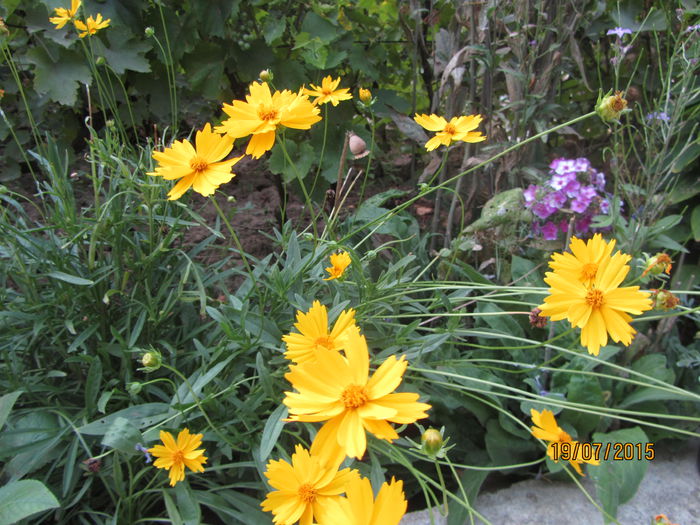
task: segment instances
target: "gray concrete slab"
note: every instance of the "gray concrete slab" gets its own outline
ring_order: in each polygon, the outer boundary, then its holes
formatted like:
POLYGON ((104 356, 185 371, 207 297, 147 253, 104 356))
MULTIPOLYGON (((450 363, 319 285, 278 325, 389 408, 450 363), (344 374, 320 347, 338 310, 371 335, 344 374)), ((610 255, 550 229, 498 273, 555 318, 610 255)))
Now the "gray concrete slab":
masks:
MULTIPOLYGON (((646 474, 634 498, 629 502, 619 507, 617 518, 621 525, 649 525, 656 514, 664 514, 676 525, 700 525, 700 476, 697 463, 698 440, 692 440, 677 451, 668 447, 657 448, 657 458, 650 463, 646 474)), ((524 481, 494 492, 481 494, 477 499, 476 508, 489 522, 474 519, 475 525, 575 525, 605 525, 600 513, 575 484, 540 479, 524 481)), ((426 510, 407 514, 400 525, 431 525, 429 514, 426 510)), ((595 498, 595 488, 588 478, 583 478, 583 485, 591 496, 595 498)), ((446 525, 446 519, 435 509, 433 525, 446 525)), ((472 525, 468 519, 465 525, 472 525)))

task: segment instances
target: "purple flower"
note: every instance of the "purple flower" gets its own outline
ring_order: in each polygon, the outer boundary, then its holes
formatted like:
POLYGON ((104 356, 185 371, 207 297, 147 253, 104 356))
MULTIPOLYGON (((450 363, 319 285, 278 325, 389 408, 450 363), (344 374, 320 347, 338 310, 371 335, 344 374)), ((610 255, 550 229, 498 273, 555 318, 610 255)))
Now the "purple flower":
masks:
POLYGON ((597 189, 602 191, 604 189, 606 181, 604 173, 600 172, 596 172, 592 175, 591 180, 597 189))
POLYGON ((558 230, 557 226, 550 221, 549 221, 542 226, 541 231, 545 240, 557 240, 558 230))
POLYGON ((570 206, 573 211, 579 213, 583 213, 587 209, 593 198, 597 196, 596 189, 592 186, 583 186, 581 188, 576 196, 572 201, 570 206))
POLYGON ((582 172, 590 170, 591 166, 590 162, 587 158, 583 157, 584 158, 578 158, 574 160, 574 165, 575 171, 580 172, 582 172))
POLYGON ((526 190, 524 190, 523 194, 525 201, 526 207, 530 207, 534 201, 536 196, 536 193, 539 187, 531 184, 526 190))
POLYGON ((565 203, 567 199, 566 193, 559 191, 548 194, 543 200, 549 206, 558 209, 560 209, 565 203))
POLYGON ((576 161, 571 159, 560 158, 552 161, 549 166, 550 170, 555 172, 556 174, 563 175, 572 172, 576 172, 576 161))
POLYGON ((592 221, 592 216, 585 216, 575 222, 575 230, 580 234, 588 233, 590 225, 592 221))
POLYGON ((658 120, 665 122, 669 122, 670 121, 670 117, 666 113, 662 111, 658 112, 654 112, 647 114, 645 118, 647 121, 658 120))
POLYGON ((147 464, 152 462, 152 458, 148 450, 148 449, 141 445, 141 443, 137 443, 134 448, 138 451, 145 455, 145 459, 147 464))
POLYGON ((540 201, 533 205, 532 208, 533 213, 542 219, 545 219, 557 211, 557 208, 551 206, 545 203, 540 201))
POLYGON ((693 25, 686 28, 686 32, 690 32, 698 30, 700 30, 700 24, 695 24, 697 25, 693 25))
POLYGON ((607 198, 606 200, 605 198, 600 201, 599 207, 600 205, 600 212, 603 214, 608 214, 610 207, 610 203, 607 198))
POLYGON ((608 30, 606 34, 609 36, 612 35, 617 35, 617 37, 621 39, 625 34, 632 34, 632 31, 629 29, 620 27, 616 27, 616 28, 608 30))
POLYGON ((568 231, 568 220, 566 219, 562 219, 559 224, 559 228, 563 233, 567 233, 568 231))
POLYGON ((560 174, 556 173, 550 178, 549 184, 552 188, 556 190, 560 190, 568 185, 572 181, 576 181, 576 176, 574 172, 566 172, 568 173, 560 174))
POLYGON ((577 196, 580 190, 581 186, 580 182, 574 178, 564 189, 564 191, 569 198, 572 198, 577 196))

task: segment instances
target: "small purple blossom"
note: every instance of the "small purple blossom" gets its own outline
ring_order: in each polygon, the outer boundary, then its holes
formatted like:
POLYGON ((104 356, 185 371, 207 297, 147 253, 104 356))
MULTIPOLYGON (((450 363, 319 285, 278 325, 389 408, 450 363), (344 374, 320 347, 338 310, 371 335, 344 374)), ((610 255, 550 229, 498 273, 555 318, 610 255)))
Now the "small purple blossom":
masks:
POLYGON ((606 183, 606 181, 604 173, 600 172, 596 172, 591 178, 594 185, 598 190, 603 191, 606 183))
POLYGON ((686 32, 691 32, 695 31, 700 30, 700 24, 698 24, 689 26, 686 28, 686 32))
POLYGON ((549 166, 550 170, 555 172, 556 174, 563 175, 571 172, 575 172, 576 160, 570 159, 559 158, 552 161, 549 166))
POLYGON ((146 462, 147 464, 152 462, 152 458, 148 450, 148 449, 141 445, 141 443, 137 443, 134 448, 145 455, 146 462))
POLYGON ((536 196, 536 193, 539 187, 531 184, 525 191, 524 189, 523 195, 525 199, 526 207, 530 207, 534 201, 536 196))
POLYGON ((566 193, 559 191, 552 193, 548 194, 544 199, 545 204, 558 210, 565 204, 567 198, 566 193))
POLYGON ((575 172, 567 172, 562 174, 556 173, 550 178, 549 185, 555 190, 560 190, 564 188, 571 182, 576 180, 576 176, 575 172))
POLYGON ((558 233, 558 229, 556 225, 550 221, 549 221, 543 225, 541 229, 543 236, 545 240, 556 240, 558 233))
POLYGON ((577 196, 580 190, 581 186, 580 182, 578 180, 574 179, 563 189, 568 198, 573 198, 577 196))
POLYGON ((593 199, 593 198, 597 196, 596 189, 592 186, 582 186, 579 192, 575 199, 573 199, 570 206, 573 211, 579 213, 585 212, 588 207, 593 199))
POLYGON ((600 202, 599 207, 600 205, 600 212, 603 214, 608 214, 610 207, 610 203, 607 198, 603 198, 600 202))
POLYGON ((615 35, 619 38, 621 39, 625 34, 632 34, 632 31, 629 29, 620 27, 616 27, 616 28, 608 30, 606 34, 609 36, 611 35, 615 35))
POLYGON ((587 215, 576 221, 575 226, 576 231, 580 234, 588 233, 590 225, 592 221, 592 216, 587 215))
POLYGON ((670 117, 668 116, 666 112, 661 111, 659 112, 655 111, 650 113, 646 115, 645 119, 648 121, 659 120, 659 121, 668 122, 670 121, 670 117))
POLYGON ((564 219, 562 219, 559 223, 558 227, 563 233, 567 233, 568 231, 568 220, 564 219))
POLYGON ((550 206, 543 202, 538 202, 532 206, 532 212, 540 218, 545 219, 557 211, 557 208, 550 206))

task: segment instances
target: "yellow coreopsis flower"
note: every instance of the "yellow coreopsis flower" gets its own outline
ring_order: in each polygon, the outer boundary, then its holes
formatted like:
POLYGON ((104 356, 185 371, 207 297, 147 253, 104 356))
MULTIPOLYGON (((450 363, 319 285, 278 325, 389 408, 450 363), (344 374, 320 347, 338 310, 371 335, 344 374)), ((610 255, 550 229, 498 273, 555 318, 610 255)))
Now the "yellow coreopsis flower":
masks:
POLYGON ((558 253, 553 254, 549 266, 558 274, 569 277, 574 280, 578 280, 586 285, 590 285, 596 277, 599 266, 603 260, 610 257, 616 242, 614 239, 607 243, 603 239, 601 234, 597 233, 593 238, 585 242, 575 237, 572 238, 569 247, 572 252, 558 253))
POLYGON ((482 120, 482 115, 474 115, 453 117, 448 123, 445 118, 433 114, 429 115, 424 114, 420 115, 416 114, 413 119, 426 130, 438 132, 425 145, 427 151, 431 151, 435 149, 440 145, 449 146, 452 141, 462 141, 472 143, 484 141, 487 137, 480 132, 473 131, 478 127, 482 120))
POLYGON ((283 403, 289 407, 289 421, 326 422, 317 434, 316 441, 329 443, 329 447, 337 445, 344 450, 347 456, 361 458, 366 449, 366 430, 380 439, 391 441, 399 437, 389 422, 408 424, 428 416, 425 411, 431 408, 428 404, 418 402, 418 393, 392 393, 399 385, 408 364, 403 355, 399 360, 393 355, 382 363, 373 375, 369 378, 369 354, 365 338, 356 330, 350 330, 348 334, 343 356, 338 352, 321 349, 316 352, 316 362, 292 366, 291 371, 284 376, 298 392, 287 392, 283 403))
POLYGON ((312 525, 314 517, 320 523, 332 523, 329 519, 329 512, 333 501, 339 500, 347 485, 360 476, 356 470, 344 469, 338 472, 338 465, 331 465, 321 462, 320 459, 301 446, 296 445, 291 464, 283 460, 271 460, 268 464, 265 474, 275 491, 270 492, 261 504, 264 511, 273 512, 273 523, 280 525, 291 525, 299 521, 300 525, 312 525))
POLYGON ((589 354, 598 355, 600 347, 608 343, 608 333, 613 340, 629 346, 636 331, 628 324, 632 319, 629 314, 639 315, 652 307, 649 293, 639 291, 639 286, 619 287, 630 269, 626 263, 630 260, 630 256, 618 252, 611 257, 603 258, 599 264, 594 278, 589 286, 568 276, 553 272, 546 273, 545 282, 550 285, 549 296, 544 299, 544 304, 538 306, 541 311, 540 316, 551 317, 552 321, 568 319, 572 326, 581 328, 581 344, 587 347, 589 354))
POLYGON ((103 20, 101 14, 97 14, 95 18, 91 16, 86 19, 86 23, 79 20, 74 20, 74 26, 81 32, 78 37, 83 38, 88 35, 94 35, 98 30, 103 29, 109 26, 111 19, 107 19, 103 20))
POLYGON ((398 525, 407 510, 407 503, 403 489, 403 482, 392 477, 390 483, 383 483, 375 499, 370 481, 365 478, 356 478, 346 486, 346 497, 332 503, 330 514, 333 520, 326 522, 335 525, 398 525))
POLYGON ((320 110, 311 103, 306 95, 293 93, 287 90, 271 92, 267 82, 258 83, 254 81, 250 87, 250 94, 246 96, 246 101, 234 100, 232 105, 224 104, 222 109, 230 118, 226 120, 216 128, 217 132, 227 134, 234 139, 253 134, 246 149, 246 153, 258 159, 274 145, 277 127, 282 126, 298 129, 307 129, 322 119, 319 115, 320 110))
POLYGON ((160 165, 147 175, 160 176, 167 180, 181 179, 168 194, 169 201, 179 199, 191 186, 197 192, 204 196, 212 195, 220 185, 228 182, 236 175, 230 170, 243 156, 224 161, 220 161, 229 154, 233 147, 233 139, 227 136, 223 136, 212 132, 210 124, 206 124, 203 130, 197 132, 195 141, 196 149, 188 140, 174 141, 173 145, 162 152, 154 152, 153 157, 160 165))
POLYGON ((351 263, 351 258, 348 252, 344 251, 339 253, 330 255, 330 262, 331 266, 325 269, 329 273, 329 277, 323 279, 325 280, 331 280, 336 279, 342 276, 347 268, 351 263))
MULTIPOLYGON (((548 457, 554 461, 558 462, 552 443, 560 443, 567 442, 572 444, 576 443, 569 434, 559 427, 552 411, 544 409, 541 413, 531 408, 531 414, 532 420, 535 426, 531 427, 531 432, 533 436, 548 442, 547 453, 548 457)), ((569 461, 579 475, 584 476, 580 466, 582 462, 594 465, 599 465, 599 460, 594 458, 586 460, 582 457, 582 447, 572 447, 571 450, 579 450, 577 457, 570 460, 569 461)))
POLYGON ((340 101, 352 99, 352 96, 349 92, 349 88, 337 89, 341 80, 340 76, 334 81, 330 75, 323 78, 321 87, 310 83, 311 89, 303 88, 303 93, 306 95, 317 97, 313 102, 314 105, 319 105, 330 102, 336 107, 340 101))
POLYGON ((208 460, 204 455, 205 450, 200 448, 203 434, 190 434, 189 429, 185 428, 178 434, 177 443, 168 431, 160 431, 160 438, 163 444, 156 445, 148 450, 150 454, 157 458, 154 463, 155 467, 169 470, 170 485, 174 486, 178 481, 183 481, 185 476, 184 471, 185 466, 193 472, 204 472, 203 464, 208 460))
POLYGON ((338 317, 331 331, 328 331, 328 319, 326 307, 315 300, 307 313, 297 311, 295 327, 299 332, 286 335, 282 338, 287 345, 288 350, 285 354, 286 358, 296 363, 303 363, 309 361, 315 361, 315 354, 318 349, 324 349, 338 351, 344 348, 349 331, 359 331, 355 323, 354 317, 355 311, 351 309, 342 312, 338 317))
POLYGON ((61 29, 76 16, 77 11, 81 4, 81 0, 71 0, 71 6, 69 9, 63 8, 54 8, 55 16, 48 19, 51 23, 56 25, 56 29, 61 29))

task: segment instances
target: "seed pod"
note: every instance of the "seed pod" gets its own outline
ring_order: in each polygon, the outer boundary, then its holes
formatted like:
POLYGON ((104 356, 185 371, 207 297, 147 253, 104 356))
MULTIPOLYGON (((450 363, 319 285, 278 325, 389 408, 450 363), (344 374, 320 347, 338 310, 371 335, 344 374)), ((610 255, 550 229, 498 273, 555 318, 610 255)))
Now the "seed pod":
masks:
POLYGON ((354 156, 355 160, 365 157, 369 154, 369 150, 366 149, 366 144, 364 140, 360 137, 353 133, 350 136, 349 141, 349 145, 350 149, 354 156))

